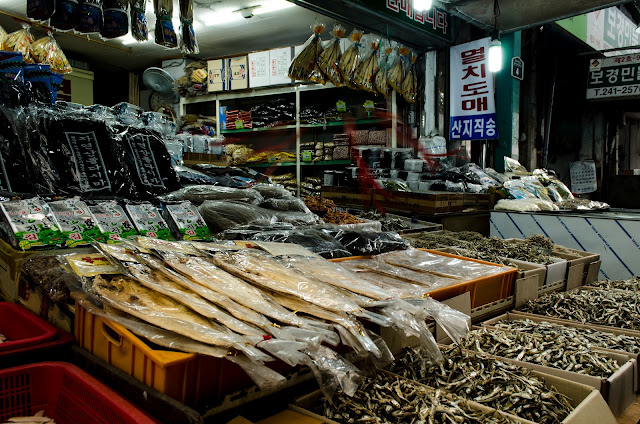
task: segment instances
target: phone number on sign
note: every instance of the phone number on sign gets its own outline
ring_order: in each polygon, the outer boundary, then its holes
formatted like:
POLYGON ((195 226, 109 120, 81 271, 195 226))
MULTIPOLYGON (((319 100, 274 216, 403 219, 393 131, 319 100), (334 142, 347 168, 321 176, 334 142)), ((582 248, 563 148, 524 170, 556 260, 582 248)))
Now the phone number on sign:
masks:
POLYGON ((640 84, 636 85, 633 85, 617 87, 595 88, 589 89, 589 98, 604 97, 616 96, 631 95, 640 95, 640 84))

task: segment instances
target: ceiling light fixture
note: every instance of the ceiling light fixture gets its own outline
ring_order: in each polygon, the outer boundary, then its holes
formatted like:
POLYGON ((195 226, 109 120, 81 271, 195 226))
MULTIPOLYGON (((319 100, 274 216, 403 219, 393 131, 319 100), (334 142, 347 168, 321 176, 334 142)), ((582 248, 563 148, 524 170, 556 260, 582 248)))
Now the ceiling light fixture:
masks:
POLYGON ((295 6, 295 4, 289 1, 285 0, 273 0, 262 5, 256 6, 253 11, 253 15, 257 15, 274 12, 290 8, 295 6))
POLYGON ((413 5, 413 6, 415 10, 420 12, 425 11, 431 9, 432 5, 432 0, 414 0, 413 5))
POLYGON ((128 45, 138 43, 138 40, 137 40, 129 33, 119 39, 123 45, 128 45))
POLYGON ((498 72, 502 69, 503 56, 502 47, 500 39, 500 33, 497 28, 497 19, 500 14, 500 10, 498 0, 494 0, 494 29, 492 33, 491 41, 489 51, 489 59, 488 68, 489 72, 498 72))
POLYGON ((201 19, 204 25, 206 26, 223 25, 221 24, 232 23, 242 19, 242 16, 238 13, 234 13, 234 9, 223 9, 219 10, 213 10, 204 14, 201 19))

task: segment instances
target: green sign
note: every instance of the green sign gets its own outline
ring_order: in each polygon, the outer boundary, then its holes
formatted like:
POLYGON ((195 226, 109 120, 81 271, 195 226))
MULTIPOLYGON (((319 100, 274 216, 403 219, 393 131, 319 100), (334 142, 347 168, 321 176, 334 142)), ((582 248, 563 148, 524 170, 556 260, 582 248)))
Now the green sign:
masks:
POLYGON ((346 112, 346 104, 344 101, 340 100, 336 102, 336 110, 339 112, 346 112))
POLYGON ((413 6, 413 1, 409 0, 353 0, 354 3, 360 4, 372 10, 378 11, 398 21, 400 21, 446 41, 453 41, 451 25, 452 21, 451 16, 446 12, 435 7, 432 7, 428 10, 420 12, 416 11, 413 6))

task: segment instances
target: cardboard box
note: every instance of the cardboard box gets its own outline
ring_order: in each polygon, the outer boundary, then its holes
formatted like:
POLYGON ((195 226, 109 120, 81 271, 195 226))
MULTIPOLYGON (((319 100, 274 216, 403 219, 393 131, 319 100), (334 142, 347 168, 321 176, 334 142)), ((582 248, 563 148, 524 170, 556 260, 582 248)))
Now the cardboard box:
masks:
POLYGON ((289 409, 257 422, 257 424, 321 424, 322 420, 289 409))
POLYGON ((229 90, 236 90, 247 89, 249 85, 247 67, 248 67, 247 56, 242 56, 238 57, 225 59, 226 63, 225 64, 228 71, 229 90))
POLYGON ((269 52, 267 51, 261 52, 251 53, 248 55, 249 77, 249 84, 250 88, 262 87, 270 85, 270 67, 269 52))
POLYGON ((405 194, 407 199, 406 203, 408 211, 425 214, 445 213, 450 211, 450 201, 453 199, 457 199, 456 195, 451 193, 437 192, 417 193, 407 192, 405 194))
POLYGON ((208 92, 216 92, 225 91, 229 90, 227 73, 226 64, 224 59, 218 59, 214 60, 208 60, 208 81, 207 85, 208 89, 208 92))
POLYGON ((355 188, 343 186, 322 186, 321 191, 322 197, 332 200, 338 205, 345 206, 352 206, 361 207, 367 210, 371 204, 372 194, 370 189, 365 190, 364 192, 360 192, 359 188, 355 188))
MULTIPOLYGON (((493 355, 488 355, 497 359, 528 369, 559 377, 568 380, 587 385, 599 390, 614 415, 618 415, 635 402, 636 397, 635 393, 637 377, 635 361, 628 358, 628 356, 619 353, 607 352, 600 352, 605 356, 616 361, 621 366, 618 370, 606 379, 599 377, 587 375, 527 362, 519 361, 514 359, 493 355)), ((504 330, 500 329, 500 331, 509 332, 504 330)), ((473 327, 476 329, 481 327, 473 327)))
MULTIPOLYGON (((601 331, 617 335, 628 335, 627 331, 613 328, 605 327, 608 330, 597 329, 593 326, 570 321, 562 322, 558 322, 543 316, 518 312, 509 312, 486 321, 480 325, 484 327, 494 327, 495 324, 503 320, 512 321, 528 319, 535 322, 545 322, 566 327, 580 329, 589 329, 601 331)), ((638 381, 640 381, 640 353, 632 353, 625 351, 599 347, 594 347, 594 350, 618 353, 625 355, 636 362, 636 370, 638 375, 638 379, 636 383, 636 391, 638 388, 638 381)), ((633 337, 638 337, 635 335, 630 335, 633 337)))
POLYGON ((292 61, 292 47, 287 47, 285 48, 273 49, 269 51, 269 84, 271 85, 288 84, 292 82, 288 75, 289 68, 292 61))

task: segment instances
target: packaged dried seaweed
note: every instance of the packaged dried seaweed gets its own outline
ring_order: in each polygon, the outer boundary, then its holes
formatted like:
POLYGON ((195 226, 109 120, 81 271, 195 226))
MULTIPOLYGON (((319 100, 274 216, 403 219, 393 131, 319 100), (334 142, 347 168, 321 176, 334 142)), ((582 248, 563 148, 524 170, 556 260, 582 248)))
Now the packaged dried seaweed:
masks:
POLYGON ((416 100, 417 92, 417 82, 416 65, 417 55, 413 52, 410 60, 411 64, 403 82, 402 87, 402 94, 406 101, 413 104, 416 100))
POLYGON ((64 53, 50 32, 49 32, 47 36, 39 39, 31 45, 31 52, 34 58, 38 63, 51 65, 50 66, 51 71, 62 74, 70 73, 73 70, 64 53))
POLYGON ((378 39, 376 39, 371 42, 371 51, 357 68, 355 73, 353 83, 359 88, 371 92, 376 92, 375 87, 375 78, 379 69, 379 51, 380 43, 378 39))
POLYGON ((145 13, 146 0, 131 0, 130 14, 131 24, 131 34, 135 40, 143 42, 148 40, 148 28, 147 21, 145 13))
POLYGON ((80 0, 78 11, 78 23, 75 29, 80 32, 86 33, 101 32, 103 25, 103 17, 102 0, 80 0))
POLYGON ((345 35, 345 30, 342 25, 336 24, 333 31, 334 39, 325 48, 320 55, 318 61, 318 65, 330 81, 337 87, 343 86, 343 79, 339 69, 339 63, 342 56, 341 44, 341 40, 345 35))
POLYGON ((180 12, 180 25, 181 33, 180 48, 183 53, 192 54, 199 54, 199 49, 195 34, 193 24, 193 0, 179 0, 180 12))
POLYGON ((404 82, 406 71, 405 73, 405 69, 404 58, 410 54, 411 50, 405 47, 399 47, 397 56, 393 60, 388 68, 387 73, 387 79, 388 83, 397 93, 402 94, 402 83, 404 82))
POLYGON ((55 10, 50 20, 50 24, 55 28, 61 30, 69 30, 74 28, 78 21, 78 0, 55 0, 55 10))
POLYGON ((128 0, 104 0, 104 24, 100 34, 106 38, 114 38, 123 36, 128 33, 128 21, 127 10, 128 0))
POLYGON ((363 32, 355 29, 351 32, 350 38, 354 44, 349 47, 343 54, 339 63, 339 68, 344 80, 344 85, 350 88, 357 88, 353 82, 356 70, 361 60, 361 40, 363 36, 363 32))
POLYGON ((174 29, 172 21, 173 9, 173 0, 154 0, 154 8, 156 17, 155 32, 155 42, 156 44, 170 48, 174 48, 178 47, 176 33, 174 29))
POLYGON ((375 77, 374 84, 376 92, 381 94, 387 99, 389 95, 391 90, 387 81, 387 72, 388 64, 392 58, 392 52, 397 52, 397 50, 392 49, 389 42, 386 40, 381 43, 379 51, 379 70, 375 77))
POLYGON ((296 80, 311 81, 321 84, 326 84, 326 78, 318 64, 319 57, 322 51, 321 40, 320 36, 325 27, 324 24, 318 23, 313 26, 313 30, 314 34, 308 39, 302 51, 296 57, 291 64, 289 70, 289 77, 296 80))

